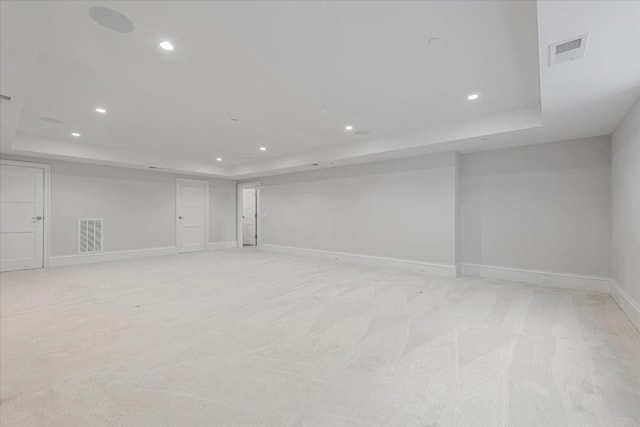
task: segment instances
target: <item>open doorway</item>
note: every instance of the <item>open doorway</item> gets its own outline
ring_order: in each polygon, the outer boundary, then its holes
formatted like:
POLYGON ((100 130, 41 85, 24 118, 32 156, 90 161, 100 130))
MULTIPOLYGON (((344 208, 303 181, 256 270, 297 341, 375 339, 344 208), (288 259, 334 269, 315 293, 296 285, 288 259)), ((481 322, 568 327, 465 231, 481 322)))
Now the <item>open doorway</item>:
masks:
POLYGON ((257 247, 260 241, 259 206, 259 183, 247 183, 245 184, 238 184, 238 236, 237 243, 238 247, 257 247))

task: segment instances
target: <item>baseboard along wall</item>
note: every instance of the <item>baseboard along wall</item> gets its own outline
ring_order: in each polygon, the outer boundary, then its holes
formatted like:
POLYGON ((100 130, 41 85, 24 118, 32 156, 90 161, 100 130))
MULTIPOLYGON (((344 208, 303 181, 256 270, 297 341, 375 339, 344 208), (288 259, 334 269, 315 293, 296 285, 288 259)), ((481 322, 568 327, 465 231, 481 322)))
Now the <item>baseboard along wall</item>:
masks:
POLYGON ((284 254, 309 256, 316 257, 338 261, 342 261, 361 265, 393 268, 397 268, 409 271, 425 273, 440 277, 455 278, 457 275, 456 266, 444 264, 423 262, 419 261, 398 259, 385 257, 320 250, 269 244, 261 244, 261 249, 284 254))
POLYGON ((612 280, 611 283, 610 295, 629 319, 634 326, 640 331, 640 304, 631 297, 625 289, 621 287, 618 283, 612 280))
MULTIPOLYGON (((94 263, 131 259, 143 257, 160 256, 177 254, 177 248, 174 246, 168 246, 166 247, 149 248, 141 249, 104 252, 99 253, 67 255, 50 257, 49 262, 49 267, 63 266, 94 263)), ((207 243, 207 250, 215 250, 232 248, 236 247, 236 241, 227 241, 223 242, 211 242, 207 243)))
MULTIPOLYGON (((261 244, 260 249, 274 252, 293 255, 309 256, 362 265, 394 268, 427 274, 439 277, 454 278, 461 276, 477 277, 558 288, 605 293, 610 295, 636 328, 640 331, 640 305, 617 283, 608 278, 593 276, 522 269, 498 266, 491 266, 467 263, 452 265, 339 252, 268 244, 261 244)), ((106 252, 89 254, 57 256, 50 258, 48 266, 52 267, 113 261, 145 257, 177 254, 177 248, 173 246, 142 249, 106 252)), ((207 250, 216 250, 237 248, 237 241, 225 241, 221 242, 208 242, 207 250)))
POLYGON ((460 275, 465 276, 486 278, 487 279, 510 281, 557 288, 571 289, 594 292, 609 293, 610 285, 610 279, 603 277, 567 273, 533 270, 496 266, 491 266, 467 263, 459 263, 459 269, 460 275))

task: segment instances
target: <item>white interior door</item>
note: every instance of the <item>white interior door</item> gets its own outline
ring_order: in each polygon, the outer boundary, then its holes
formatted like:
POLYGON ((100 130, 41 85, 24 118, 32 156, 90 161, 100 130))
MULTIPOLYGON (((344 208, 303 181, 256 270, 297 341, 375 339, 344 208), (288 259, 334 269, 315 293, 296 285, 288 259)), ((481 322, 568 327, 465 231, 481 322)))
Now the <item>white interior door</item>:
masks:
POLYGON ((0 168, 0 271, 6 271, 39 268, 43 268, 44 226, 44 169, 31 167, 26 167, 2 164, 0 168))
POLYGON ((243 191, 243 245, 256 245, 257 241, 257 230, 256 226, 257 220, 256 191, 254 188, 245 188, 243 191))
POLYGON ((183 179, 177 179, 177 212, 176 237, 178 252, 180 253, 202 251, 206 249, 207 240, 208 204, 208 182, 202 181, 183 179))

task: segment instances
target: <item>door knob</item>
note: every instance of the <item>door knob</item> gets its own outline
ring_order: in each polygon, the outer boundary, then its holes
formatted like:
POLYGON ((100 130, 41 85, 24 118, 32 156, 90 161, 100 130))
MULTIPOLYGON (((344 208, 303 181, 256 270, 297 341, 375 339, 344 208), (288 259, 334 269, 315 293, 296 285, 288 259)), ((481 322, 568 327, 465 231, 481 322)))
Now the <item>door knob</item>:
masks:
POLYGON ((38 221, 43 219, 43 217, 41 216, 35 216, 37 217, 33 217, 32 220, 36 220, 38 221))

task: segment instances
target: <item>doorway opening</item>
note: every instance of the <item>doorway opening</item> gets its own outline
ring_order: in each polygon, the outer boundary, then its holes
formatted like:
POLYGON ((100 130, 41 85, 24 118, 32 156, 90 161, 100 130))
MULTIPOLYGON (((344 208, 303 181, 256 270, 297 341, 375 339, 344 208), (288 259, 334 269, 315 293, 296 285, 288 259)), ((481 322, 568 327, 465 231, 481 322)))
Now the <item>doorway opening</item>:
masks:
POLYGON ((247 183, 245 184, 238 184, 238 239, 237 243, 238 247, 255 247, 259 246, 260 238, 259 196, 260 192, 259 183, 247 183))

